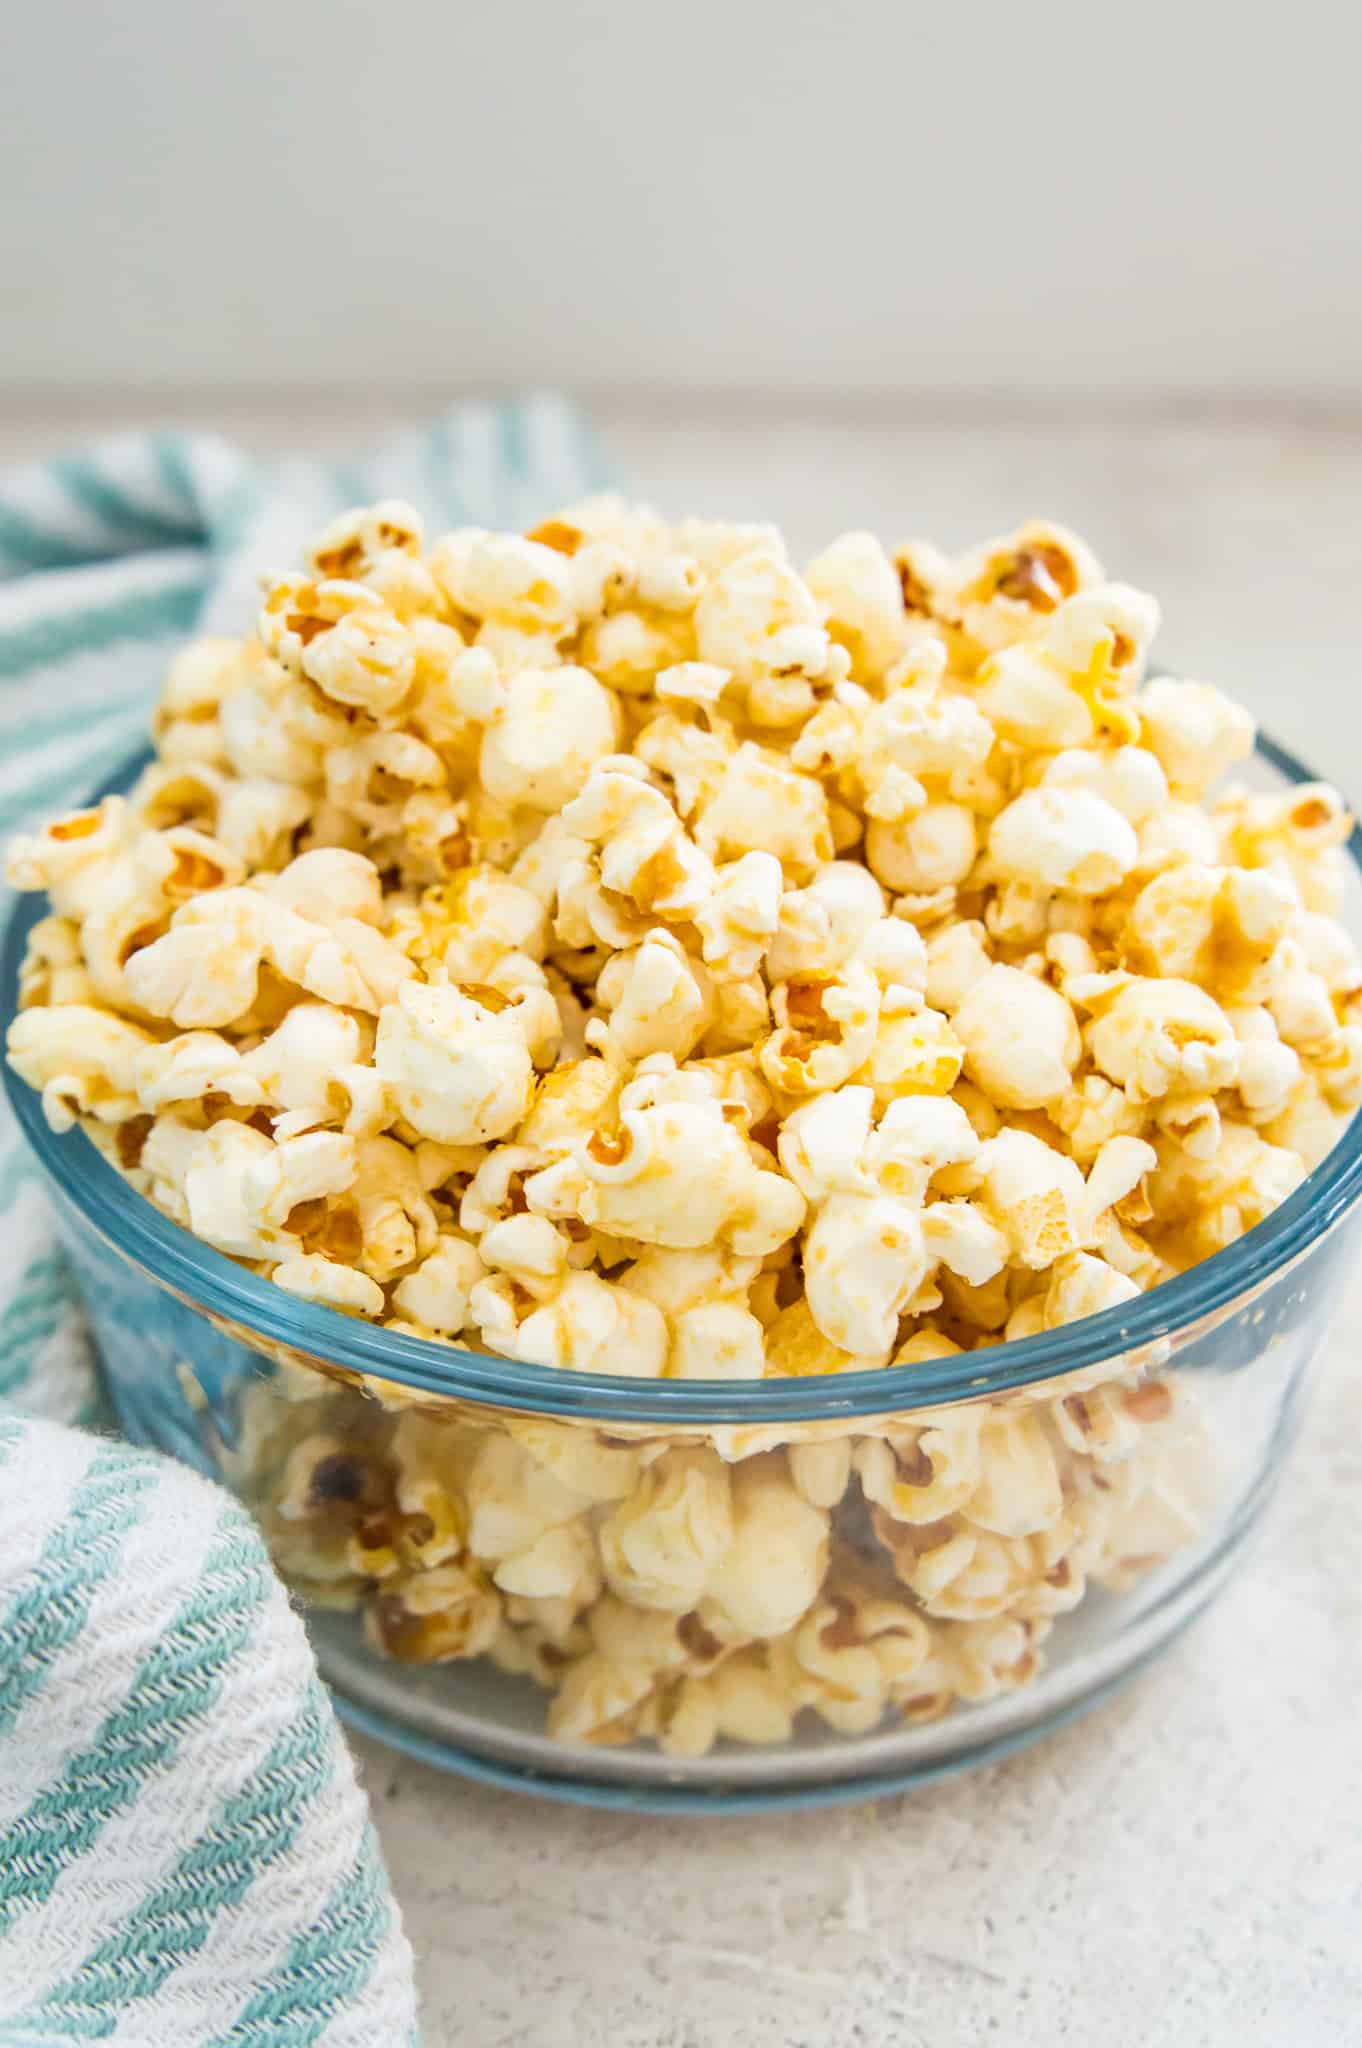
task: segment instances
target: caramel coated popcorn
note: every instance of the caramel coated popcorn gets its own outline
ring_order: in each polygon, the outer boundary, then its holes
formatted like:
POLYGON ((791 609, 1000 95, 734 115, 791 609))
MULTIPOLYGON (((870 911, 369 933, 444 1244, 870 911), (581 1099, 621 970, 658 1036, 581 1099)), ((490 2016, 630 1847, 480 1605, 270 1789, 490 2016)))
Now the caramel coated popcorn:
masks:
POLYGON ((854 1426, 854 1435, 790 1440, 767 1449, 662 1438, 614 1439, 582 1424, 404 1409, 398 1419, 359 1393, 325 1393, 282 1404, 272 1387, 251 1396, 234 1474, 258 1503, 278 1563, 312 1600, 362 1606, 370 1642, 409 1665, 441 1664, 482 1655, 549 1691, 548 1730, 562 1741, 611 1746, 649 1739, 674 1756, 703 1756, 718 1742, 781 1743, 806 1709, 840 1734, 868 1734, 888 1717, 916 1723, 1020 1687, 1041 1673, 1048 1633, 1094 1586, 1118 1592, 1198 1537, 1209 1502, 1211 1464, 1204 1419, 1192 1393, 1174 1382, 1130 1376, 1082 1393, 1024 1395, 854 1426))
MULTIPOLYGON (((194 1233, 298 1297, 403 1332, 561 1370, 707 1380, 820 1377, 971 1353, 1118 1306, 1224 1247, 1271 1212, 1330 1149, 1362 1098, 1362 961, 1337 919, 1347 811, 1325 784, 1265 794, 1219 785, 1254 745, 1251 718, 1211 684, 1144 678, 1159 607, 1105 574, 1079 538, 1044 521, 960 555, 845 534, 800 573, 775 528, 680 522, 604 497, 567 508, 526 536, 465 529, 427 543, 412 508, 388 502, 334 520, 296 571, 268 579, 253 633, 193 644, 173 662, 152 724, 157 757, 132 789, 13 843, 7 876, 51 906, 31 935, 7 1055, 59 1131, 79 1123, 133 1187, 194 1233)), ((568 1740, 653 1740, 690 1755, 721 1739, 780 1741, 805 1707, 847 1733, 993 1696, 1039 1671, 1045 1634, 1090 1583, 1120 1585, 1196 1531, 1198 1427, 1190 1400, 1142 1360, 1087 1374, 1080 1389, 949 1408, 858 1431, 714 1430, 707 1439, 628 1442, 527 1418, 446 1422, 312 1390, 287 1447, 257 1445, 280 1561, 315 1590, 363 1603, 374 1643, 412 1663, 486 1654, 554 1689, 551 1726, 568 1740)))

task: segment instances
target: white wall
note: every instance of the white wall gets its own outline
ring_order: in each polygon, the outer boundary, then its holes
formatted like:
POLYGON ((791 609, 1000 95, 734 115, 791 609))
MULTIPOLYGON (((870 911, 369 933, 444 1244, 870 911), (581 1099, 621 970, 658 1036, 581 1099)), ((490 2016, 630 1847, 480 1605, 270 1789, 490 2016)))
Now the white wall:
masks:
POLYGON ((7 384, 412 382, 455 387, 553 379, 590 389, 701 387, 764 392, 1017 389, 1048 395, 1191 391, 1362 398, 1362 249, 1359 236, 1362 16, 1355 0, 1305 0, 1259 13, 1198 0, 917 6, 910 0, 519 0, 45 0, 11 12, 0 101, 0 331, 7 384))

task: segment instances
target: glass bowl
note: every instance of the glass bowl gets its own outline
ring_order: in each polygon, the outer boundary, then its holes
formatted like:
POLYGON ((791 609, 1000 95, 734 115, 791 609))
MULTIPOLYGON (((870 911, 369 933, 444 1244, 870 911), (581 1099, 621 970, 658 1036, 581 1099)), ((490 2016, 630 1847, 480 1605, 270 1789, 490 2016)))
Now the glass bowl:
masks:
MULTIPOLYGON (((1225 1251, 1119 1309, 994 1349, 871 1372, 753 1382, 662 1381, 533 1367, 382 1329, 296 1299, 201 1243, 132 1191, 79 1131, 52 1133, 35 1094, 3 1069, 14 1112, 45 1174, 123 1429, 230 1483, 258 1512, 284 1575, 308 1597, 315 1649, 342 1714, 360 1727, 453 1771, 567 1800, 650 1810, 733 1811, 871 1797, 1007 1752, 1095 1702, 1171 1640, 1224 1583, 1280 1472, 1345 1279, 1362 1183, 1362 1119, 1270 1217, 1225 1251), (641 1558, 633 1508, 672 1503, 674 1547, 641 1558), (709 1536, 692 1511, 691 1482, 710 1506, 709 1536)), ((12 1016, 25 937, 45 906, 29 897, 14 909, 0 954, 0 1026, 12 1016)), ((1297 761, 1263 740, 1254 777, 1269 786, 1312 778, 1297 761)), ((1362 835, 1353 833, 1347 910, 1355 929, 1362 835)), ((124 790, 144 763, 141 756, 108 786, 124 790)))

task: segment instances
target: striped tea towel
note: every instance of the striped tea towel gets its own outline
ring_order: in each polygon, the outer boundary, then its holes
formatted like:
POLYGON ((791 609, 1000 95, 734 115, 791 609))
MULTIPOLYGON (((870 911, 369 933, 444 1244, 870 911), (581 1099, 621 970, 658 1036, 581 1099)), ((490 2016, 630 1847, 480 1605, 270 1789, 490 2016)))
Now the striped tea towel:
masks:
MULTIPOLYGON (((75 1293, 7 1112, 0 1102, 0 2048, 99 2040, 157 2048, 399 2048, 416 2038, 410 1959, 362 1797, 299 1625, 244 1514, 226 1494, 166 1460, 65 1425, 103 1419, 75 1293)), ((343 506, 387 496, 409 499, 435 528, 466 523, 524 527, 598 482, 595 454, 571 409, 547 399, 463 407, 356 464, 290 463, 263 472, 218 440, 174 435, 125 436, 0 479, 0 837, 89 792, 133 747, 170 654, 193 631, 241 631, 252 616, 259 570, 290 565, 308 535, 343 506)))

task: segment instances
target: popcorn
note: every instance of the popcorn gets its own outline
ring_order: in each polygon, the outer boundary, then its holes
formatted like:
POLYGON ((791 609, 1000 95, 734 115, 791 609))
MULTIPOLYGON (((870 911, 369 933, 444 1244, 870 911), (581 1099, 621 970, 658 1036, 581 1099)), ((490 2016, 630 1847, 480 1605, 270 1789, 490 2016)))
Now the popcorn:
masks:
POLYGON ((1210 685, 1161 677, 1147 685, 1136 701, 1145 743, 1163 766, 1172 793, 1178 797, 1200 799, 1229 766, 1251 754, 1255 736, 1255 723, 1248 713, 1210 685))
POLYGON ((1238 1046, 1230 1022, 1215 999, 1194 984, 1177 977, 1159 979, 1115 977, 1115 986, 1104 986, 1082 1000, 1094 1014, 1085 1034, 1094 1063, 1106 1076, 1123 1087, 1133 1100, 1151 1102, 1180 1091, 1211 1093, 1235 1085, 1239 1066, 1238 1046))
POLYGON ((353 737, 347 715, 302 678, 271 658, 258 642, 246 642, 241 649, 239 681, 219 705, 218 724, 228 768, 239 778, 263 777, 276 784, 318 792, 323 779, 325 753, 330 746, 346 744, 353 737))
POLYGON ((976 704, 999 739, 1019 748, 1045 754, 1089 746, 1096 736, 1096 726, 1089 705, 1057 667, 1029 645, 1012 646, 992 658, 980 672, 981 685, 976 694, 976 704))
MULTIPOLYGON (((244 1081, 256 1084, 254 1098, 241 1092, 242 1086, 229 1071, 203 1086, 230 1093, 235 1100, 268 1102, 285 1113, 275 1119, 275 1135, 282 1136, 336 1121, 353 1135, 368 1135, 380 1129, 387 1119, 385 1092, 369 1061, 372 1039, 355 1015, 326 1004, 301 1001, 288 1012, 276 1029, 248 1054, 238 1056, 244 1081)), ((189 1034, 172 1044, 183 1046, 195 1038, 211 1042, 211 1034, 189 1034)), ((157 1101, 147 1100, 146 1107, 157 1107, 157 1101)))
POLYGON ((54 913, 80 921, 107 890, 110 870, 116 867, 131 834, 127 802, 119 796, 105 797, 96 809, 69 813, 50 821, 38 834, 16 836, 6 849, 5 878, 11 888, 28 891, 46 890, 54 913))
POLYGON ((354 1142, 340 1133, 311 1132, 277 1144, 247 1124, 223 1120, 205 1131, 191 1154, 183 1182, 191 1229, 217 1248, 245 1258, 266 1258, 290 1250, 286 1233, 297 1226, 297 1213, 302 1207, 346 1191, 354 1181, 358 1165, 354 1142))
POLYGON ((629 1716, 648 1697, 654 1678, 641 1660, 616 1665, 596 1653, 579 1659, 566 1674, 550 1705, 547 1724, 550 1735, 561 1741, 606 1744, 631 1741, 634 1733, 629 1716))
POLYGON ((456 1437, 448 1446, 442 1460, 450 1483, 461 1496, 466 1520, 466 1550, 486 1566, 499 1570, 507 1561, 533 1551, 546 1535, 575 1523, 589 1505, 586 1498, 532 1458, 525 1449, 499 1433, 482 1431, 456 1437))
POLYGON ((913 815, 890 822, 874 818, 868 825, 866 836, 866 863, 880 882, 897 894, 919 895, 956 887, 966 879, 974 863, 979 843, 974 813, 966 805, 945 800, 927 804, 913 815))
POLYGON ((274 1283, 295 1296, 341 1312, 373 1317, 382 1314, 384 1306, 383 1290, 371 1279, 356 1269, 320 1254, 299 1254, 283 1260, 274 1266, 271 1276, 274 1283))
POLYGON ((806 888, 787 890, 778 903, 778 927, 766 966, 771 982, 787 981, 798 974, 834 974, 856 958, 884 918, 884 895, 872 876, 858 862, 834 861, 821 866, 806 888))
POLYGON ((228 637, 206 637, 190 642, 170 663, 151 727, 162 761, 210 764, 225 760, 217 718, 221 704, 239 681, 240 643, 228 637))
POLYGON ((624 756, 623 765, 613 757, 594 769, 581 793, 562 811, 562 823, 571 833, 580 833, 588 846, 597 846, 600 882, 605 890, 629 899, 636 911, 671 921, 687 920, 707 899, 712 889, 713 866, 685 834, 665 797, 634 773, 635 764, 624 756))
POLYGON ((1305 1158, 1270 1141, 1249 1125, 1226 1117, 1220 1119, 1219 1141, 1213 1153, 1200 1157, 1173 1139, 1159 1144, 1159 1167, 1150 1178, 1150 1198, 1163 1230, 1178 1243, 1186 1261, 1210 1256, 1259 1223, 1295 1190, 1306 1170, 1305 1158))
POLYGON ((189 1213, 184 1187, 188 1167, 203 1132, 201 1126, 170 1113, 153 1117, 150 1129, 143 1140, 138 1167, 147 1195, 175 1221, 188 1227, 189 1213))
POLYGON ((440 1335, 457 1336, 470 1324, 470 1295, 486 1270, 476 1248, 466 1240, 449 1233, 440 1233, 433 1248, 393 1289, 393 1302, 403 1315, 425 1329, 440 1335))
POLYGON ((329 750, 325 764, 327 799, 338 811, 351 813, 374 838, 398 828, 406 799, 418 790, 445 786, 444 764, 432 748, 411 734, 380 730, 348 745, 329 750))
POLYGON ((1074 1162, 1026 1131, 1005 1128, 981 1146, 974 1164, 979 1190, 976 1200, 1007 1241, 1016 1264, 1032 1270, 1043 1270, 1085 1242, 1090 1224, 1090 1204, 1084 1180, 1074 1162))
POLYGON ((1169 801, 1168 783, 1158 756, 1140 746, 1124 745, 1109 751, 1093 752, 1080 748, 1063 750, 1048 761, 1041 776, 1041 789, 1084 790, 1102 799, 1137 828, 1159 815, 1169 801))
POLYGON ((1028 521, 1007 537, 982 544, 953 566, 953 597, 966 632, 986 646, 1000 646, 1034 631, 1037 618, 1043 620, 1076 592, 1101 581, 1101 569, 1095 557, 1076 534, 1046 520, 1028 521))
POLYGON ((852 1445, 847 1439, 824 1442, 792 1443, 788 1452, 790 1475, 800 1493, 813 1506, 830 1510, 836 1507, 845 1495, 851 1476, 853 1464, 852 1445))
POLYGON ((697 910, 694 921, 701 935, 706 966, 725 981, 739 981, 755 973, 779 927, 782 905, 782 869, 773 854, 754 850, 716 870, 712 898, 697 910))
POLYGON ((655 928, 639 947, 613 955, 596 981, 596 1002, 608 1015, 608 1026, 598 1021, 587 1026, 588 1042, 625 1064, 639 1061, 653 1053, 664 1053, 683 1060, 703 1036, 713 1016, 713 998, 708 976, 668 931, 655 928))
POLYGON ((948 1525, 944 1537, 938 1524, 922 1529, 888 1520, 878 1509, 872 1519, 899 1576, 931 1618, 973 1622, 1023 1611, 1048 1591, 1051 1575, 1063 1564, 1077 1534, 1072 1524, 1063 1520, 1043 1533, 1008 1539, 964 1523, 948 1525))
POLYGON ((868 970, 854 961, 835 976, 799 976, 780 983, 773 993, 772 1004, 776 1028, 760 1048, 761 1069, 773 1088, 788 1095, 802 1096, 840 1087, 858 1072, 875 1050, 882 996, 868 970))
POLYGON ((262 891, 249 887, 222 889, 188 902, 174 914, 167 932, 133 954, 126 967, 128 993, 139 1008, 185 1028, 226 1026, 242 1019, 257 997, 262 966, 321 1000, 376 1013, 413 970, 371 926, 349 917, 329 926, 307 919, 262 891))
POLYGON ((93 993, 90 975, 81 958, 81 928, 74 920, 53 915, 40 920, 30 931, 26 952, 20 968, 19 1008, 88 1002, 93 993))
POLYGON ((992 823, 988 841, 990 861, 999 876, 1084 896, 1102 896, 1117 888, 1138 858, 1138 842, 1129 821, 1102 797, 1078 786, 1029 790, 1006 808, 992 823))
POLYGON ((82 1113, 115 1124, 137 1112, 139 1061, 151 1041, 147 1032, 109 1012, 87 1004, 68 1003, 51 1011, 37 1007, 20 1012, 9 1029, 6 1056, 24 1081, 41 1092, 46 1120, 55 1131, 69 1130, 82 1113))
POLYGON ((951 1015, 957 1011, 972 986, 987 974, 993 962, 985 926, 975 919, 944 927, 927 944, 928 973, 927 994, 929 1002, 951 1015))
POLYGON ((668 1348, 667 1328, 661 1313, 649 1302, 588 1272, 568 1271, 546 1302, 519 1317, 513 1282, 482 1281, 473 1288, 469 1308, 487 1343, 507 1356, 537 1364, 587 1372, 655 1378, 663 1374, 668 1348))
POLYGON ((375 1136, 360 1140, 355 1147, 356 1174, 353 1200, 359 1235, 358 1262, 373 1278, 385 1283, 434 1248, 439 1220, 427 1196, 421 1162, 417 1154, 391 1136, 375 1136))
POLYGON ((671 1450, 642 1474, 637 1491, 616 1505, 599 1527, 601 1557, 610 1589, 631 1606, 683 1614, 698 1606, 735 1537, 729 1471, 710 1450, 671 1450))
POLYGON ((1296 1087, 1282 1112, 1264 1126, 1264 1135, 1275 1145, 1295 1153, 1308 1171, 1325 1157, 1342 1134, 1348 1118, 1329 1103, 1311 1076, 1307 1075, 1296 1087))
POLYGON ((537 540, 469 528, 456 532, 437 542, 431 552, 431 570, 454 608, 478 618, 495 618, 523 626, 566 631, 576 618, 571 602, 572 557, 537 540))
POLYGON ((762 1377, 765 1369, 764 1331, 757 1317, 736 1302, 717 1301, 697 1304, 676 1313, 672 1319, 672 1347, 668 1370, 670 1377, 689 1379, 739 1380, 762 1377))
POLYGON ((403 1663, 430 1664, 478 1657, 491 1647, 500 1618, 501 1604, 483 1574, 453 1562, 425 1571, 378 1595, 366 1614, 366 1628, 372 1642, 385 1654, 403 1663))
POLYGON ((985 1701, 1029 1683, 1043 1667, 1036 1645, 1045 1623, 1036 1612, 1063 1611, 1082 1595, 1082 1581, 1074 1577, 1067 1559, 1061 1559, 1045 1579, 1040 1603, 1035 1591, 1026 1599, 1027 1618, 954 1624, 948 1639, 947 1660, 959 1699, 967 1701, 985 1701), (1051 1588, 1063 1588, 1056 1597, 1051 1588))
POLYGON ((812 684, 838 668, 832 643, 820 620, 816 597, 775 548, 758 546, 728 562, 714 575, 694 608, 697 653, 702 661, 724 668, 747 689, 754 722, 776 726, 792 722, 813 707, 812 684), (783 689, 775 686, 777 679, 790 678, 783 689))
POLYGON ((1042 1310, 1042 1327, 1053 1329, 1130 1301, 1138 1296, 1140 1288, 1132 1279, 1101 1259, 1079 1251, 1065 1254, 1054 1263, 1050 1285, 1046 1292, 1042 1310))
POLYGON ((802 1498, 778 1453, 745 1461, 732 1473, 731 1538, 708 1577, 705 1599, 699 1605, 700 1616, 744 1637, 767 1638, 781 1635, 801 1618, 817 1595, 828 1559, 828 1514, 802 1498))
POLYGON ((869 533, 853 533, 842 537, 810 563, 804 575, 809 590, 824 609, 824 622, 833 636, 851 654, 852 672, 859 681, 873 682, 883 677, 893 664, 905 643, 905 604, 898 574, 878 540, 869 533))
POLYGON ((1158 1156, 1154 1146, 1130 1134, 1117 1133, 1106 1139, 1098 1148, 1087 1177, 1087 1195, 1090 1212, 1095 1220, 1100 1219, 1105 1211, 1118 1208, 1128 1220, 1148 1220, 1147 1203, 1142 1201, 1143 1214, 1130 1219, 1131 1199, 1140 1189, 1144 1178, 1157 1164, 1158 1156))
POLYGON ((302 576, 287 576, 268 589, 259 620, 260 641, 288 675, 305 677, 336 703, 380 716, 393 712, 410 691, 415 678, 416 656, 412 639, 381 599, 364 585, 336 578, 313 582, 302 576))
POLYGON ((931 1640, 929 1624, 900 1600, 888 1597, 849 1574, 839 1579, 838 1590, 819 1602, 795 1629, 771 1646, 771 1663, 797 1704, 812 1707, 829 1726, 848 1735, 867 1734, 881 1722, 893 1691, 911 1680, 927 1661, 931 1640))
POLYGON ((1063 1499, 1058 1468, 1041 1422, 1025 1408, 998 1409, 983 1423, 979 1435, 979 1480, 963 1509, 972 1524, 1006 1538, 1026 1537, 1047 1529, 1062 1515, 1063 1499))
POLYGON ((765 1332, 768 1363, 778 1376, 809 1377, 875 1368, 885 1363, 882 1356, 859 1356, 846 1352, 825 1335, 813 1317, 808 1301, 802 1297, 779 1311, 765 1332))
POLYGON ((1132 904, 1122 932, 1123 953, 1129 964, 1140 971, 1195 981, 1222 998, 1256 1001, 1271 992, 1283 977, 1286 959, 1279 949, 1300 907, 1294 886, 1268 871, 1227 870, 1189 860, 1173 865, 1147 883, 1132 904))
POLYGON ((891 821, 915 814, 927 801, 931 784, 936 794, 966 801, 979 785, 995 740, 994 728, 977 704, 941 688, 941 660, 933 662, 923 652, 910 664, 901 684, 880 703, 847 687, 809 721, 790 751, 795 766, 823 775, 836 773, 838 787, 871 817, 891 821))
POLYGON ((352 579, 372 587, 402 617, 438 607, 438 594, 421 557, 424 536, 421 518, 409 504, 390 499, 369 507, 354 508, 338 515, 311 544, 306 557, 308 567, 319 577, 352 579))
POLYGON ((1103 583, 1068 596, 1054 611, 1040 641, 1069 672, 1096 679, 1123 694, 1134 688, 1143 675, 1146 659, 1160 622, 1160 609, 1155 599, 1124 584, 1103 583))
POLYGON ((580 634, 577 651, 580 661, 603 683, 623 698, 646 698, 653 687, 658 672, 690 663, 696 653, 694 623, 660 608, 648 610, 623 610, 591 621, 580 634))
POLYGON ((637 1448, 607 1440, 591 1429, 529 1415, 507 1415, 506 1428, 512 1438, 538 1466, 542 1466, 570 1490, 593 1504, 621 1500, 634 1489, 642 1460, 637 1448))
MULTIPOLYGON (((1347 809, 1328 785, 1207 794, 1253 743, 1252 720, 1209 685, 1144 680, 1159 611, 1062 528, 1037 521, 961 557, 844 534, 798 573, 774 528, 680 521, 606 497, 571 507, 523 535, 467 529, 427 542, 412 508, 391 501, 341 514, 292 573, 267 579, 256 635, 194 642, 173 662, 153 724, 158 758, 132 788, 15 841, 8 878, 51 899, 30 935, 8 1055, 58 1130, 79 1123, 130 1190, 297 1298, 413 1336, 545 1369, 720 1383, 894 1370, 933 1386, 966 1355, 1113 1310, 1255 1227, 1329 1150, 1362 1098, 1362 961, 1335 919, 1347 809)), ((1205 1446, 1163 1344, 1120 1353, 1022 1392, 844 1421, 611 1427, 281 1370, 265 1428, 246 1413, 235 1464, 263 1497, 275 1554, 316 1597, 359 1606, 374 1644, 413 1664, 482 1654, 550 1691, 549 1727, 567 1741, 653 1741, 678 1758, 730 1741, 784 1741, 804 1708, 848 1735, 998 1697, 1040 1671, 1046 1631, 1096 1584, 1120 1588, 1203 1527, 1205 1446)))
POLYGON ((246 1057, 229 1040, 210 1032, 186 1032, 166 1042, 146 1041, 137 1057, 135 1067, 136 1092, 142 1108, 153 1113, 175 1103, 197 1103, 202 1097, 217 1095, 240 1107, 256 1108, 270 1100, 266 1088, 247 1065, 246 1057))
POLYGON ((824 1203, 806 1237, 804 1254, 805 1282, 810 1310, 821 1332, 843 1351, 886 1359, 895 1341, 899 1320, 926 1277, 931 1263, 918 1213, 903 1201, 887 1196, 834 1195, 824 1203))
POLYGON ((1013 967, 995 964, 970 982, 951 1017, 952 1029, 964 1048, 964 1071, 991 1100, 1008 1109, 1032 1109, 1053 1102, 1067 1091, 1081 1052, 1079 1028, 1069 1003, 1059 991, 1013 967))
POLYGON ((665 1074, 632 1081, 620 1094, 618 1133, 596 1132, 578 1151, 570 1197, 579 1220, 619 1236, 679 1250, 721 1243, 741 1255, 765 1256, 796 1233, 805 1211, 803 1196, 778 1173, 757 1164, 715 1099, 671 1095, 665 1074))
POLYGON ((1299 1054, 1280 1037, 1276 1020, 1265 1007, 1248 1005, 1225 1010, 1239 1046, 1238 1094, 1245 1113, 1255 1121, 1270 1121, 1284 1110, 1299 1082, 1302 1066, 1299 1054))
POLYGON ((618 710, 611 694, 583 667, 561 666, 548 669, 522 668, 511 677, 497 718, 485 731, 477 768, 485 789, 497 800, 546 814, 558 811, 580 792, 595 764, 614 752, 619 726, 618 710))
POLYGON ((234 854, 246 870, 274 869, 282 864, 300 827, 310 824, 313 835, 320 837, 319 823, 322 807, 311 793, 262 776, 251 776, 227 782, 218 798, 212 828, 218 843, 234 854))
POLYGON ((375 1068, 392 1092, 398 1110, 422 1136, 453 1144, 476 1144, 505 1134, 523 1119, 529 1103, 534 1071, 519 1005, 487 1004, 460 990, 409 981, 379 1014, 374 1054, 375 1068))
POLYGON ((832 858, 833 847, 826 795, 817 781, 791 767, 781 754, 747 741, 726 762, 713 791, 700 802, 695 824, 696 843, 717 863, 755 850, 768 852, 779 860, 788 879, 797 883, 808 879, 819 864, 832 858))
POLYGON ((894 1429, 883 1438, 866 1438, 856 1447, 855 1464, 867 1500, 895 1521, 916 1524, 933 1524, 964 1509, 979 1484, 981 1461, 979 1426, 981 1418, 974 1410, 943 1411, 940 1421, 921 1430, 894 1429))
POLYGON ((620 1284, 645 1296, 674 1320, 692 1308, 710 1303, 745 1300, 763 1265, 758 1257, 738 1257, 726 1248, 676 1249, 642 1245, 636 1258, 620 1273, 620 1284))
POLYGON ((601 1577, 591 1530, 583 1518, 547 1531, 525 1550, 499 1564, 492 1576, 494 1583, 502 1592, 538 1602, 565 1601, 575 1609, 589 1603, 600 1591, 601 1577))

